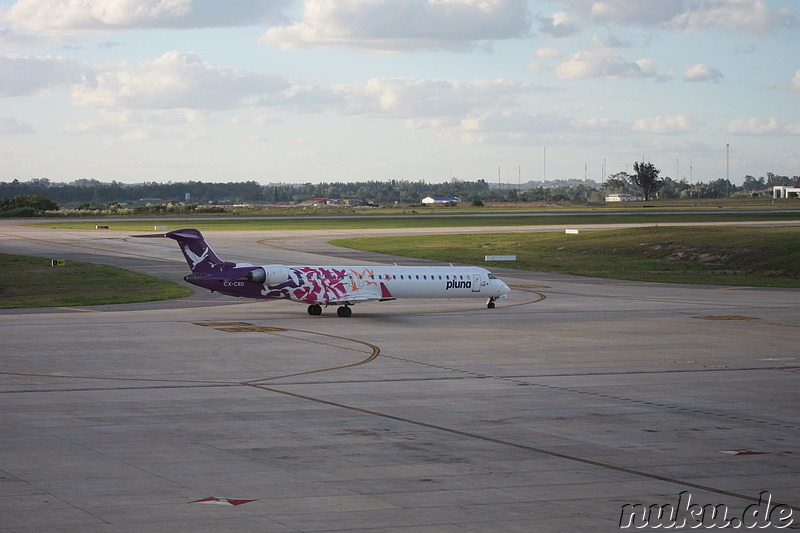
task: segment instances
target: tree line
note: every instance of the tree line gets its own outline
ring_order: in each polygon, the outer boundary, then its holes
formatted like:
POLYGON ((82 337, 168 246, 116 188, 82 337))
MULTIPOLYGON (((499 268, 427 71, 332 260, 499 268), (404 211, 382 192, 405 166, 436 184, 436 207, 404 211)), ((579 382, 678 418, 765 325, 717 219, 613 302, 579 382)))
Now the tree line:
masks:
POLYGON ((91 179, 80 179, 67 183, 53 182, 46 178, 37 178, 26 181, 0 182, 0 212, 28 207, 43 211, 41 201, 30 200, 34 194, 63 207, 84 209, 105 208, 110 205, 179 204, 292 204, 327 199, 351 200, 357 203, 379 205, 396 204, 416 204, 428 196, 458 197, 465 202, 547 202, 600 203, 610 193, 624 193, 642 196, 646 198, 711 198, 772 196, 772 186, 785 185, 800 187, 800 176, 787 177, 770 173, 758 178, 747 175, 739 186, 723 178, 707 182, 690 182, 659 177, 660 171, 651 164, 637 162, 634 166, 636 173, 617 172, 601 183, 591 180, 561 180, 512 184, 494 183, 481 179, 474 181, 452 180, 442 183, 430 183, 423 180, 397 180, 381 181, 261 184, 255 181, 231 182, 147 182, 136 184, 126 184, 114 181, 109 183, 91 179))

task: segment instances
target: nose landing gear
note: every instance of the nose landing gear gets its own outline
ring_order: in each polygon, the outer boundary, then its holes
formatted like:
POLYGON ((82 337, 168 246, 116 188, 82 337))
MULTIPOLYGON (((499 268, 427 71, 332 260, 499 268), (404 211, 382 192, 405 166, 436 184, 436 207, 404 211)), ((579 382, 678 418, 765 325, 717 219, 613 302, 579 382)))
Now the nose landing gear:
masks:
POLYGON ((492 297, 489 297, 487 301, 487 308, 490 309, 494 309, 496 305, 495 302, 496 298, 492 297))

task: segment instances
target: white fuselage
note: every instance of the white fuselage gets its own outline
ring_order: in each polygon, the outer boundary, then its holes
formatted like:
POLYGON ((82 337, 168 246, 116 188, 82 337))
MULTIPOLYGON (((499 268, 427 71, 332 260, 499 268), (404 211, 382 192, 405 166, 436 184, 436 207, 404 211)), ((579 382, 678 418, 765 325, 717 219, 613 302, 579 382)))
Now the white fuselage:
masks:
MULTIPOLYGON (((508 286, 485 269, 479 267, 369 266, 334 266, 332 267, 314 267, 318 272, 310 274, 304 271, 309 281, 319 280, 324 283, 339 279, 343 280, 348 288, 348 293, 355 295, 362 291, 369 292, 382 283, 393 298, 452 298, 489 297, 499 298, 509 292, 508 286)), ((289 267, 290 271, 296 269, 304 269, 308 267, 289 267)))
POLYGON ((410 266, 290 266, 279 264, 258 266, 247 263, 235 263, 223 261, 210 248, 199 231, 193 228, 187 228, 160 235, 177 241, 193 273, 183 278, 189 283, 213 291, 237 297, 260 299, 284 299, 307 304, 309 315, 320 315, 323 306, 338 305, 337 315, 348 318, 351 314, 350 306, 361 302, 395 300, 399 298, 486 298, 488 308, 494 308, 496 300, 504 298, 510 291, 509 287, 486 269, 478 267, 439 266, 435 267, 410 266))

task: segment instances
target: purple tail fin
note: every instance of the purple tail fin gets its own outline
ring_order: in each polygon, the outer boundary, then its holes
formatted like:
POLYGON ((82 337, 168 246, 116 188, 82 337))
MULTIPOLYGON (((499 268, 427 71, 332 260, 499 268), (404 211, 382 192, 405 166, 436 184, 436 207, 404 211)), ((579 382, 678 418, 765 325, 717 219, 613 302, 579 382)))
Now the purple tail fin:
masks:
POLYGON ((177 241, 189 266, 193 273, 200 272, 206 272, 214 270, 218 270, 227 263, 219 258, 205 241, 200 231, 193 229, 182 229, 169 232, 164 235, 177 241))

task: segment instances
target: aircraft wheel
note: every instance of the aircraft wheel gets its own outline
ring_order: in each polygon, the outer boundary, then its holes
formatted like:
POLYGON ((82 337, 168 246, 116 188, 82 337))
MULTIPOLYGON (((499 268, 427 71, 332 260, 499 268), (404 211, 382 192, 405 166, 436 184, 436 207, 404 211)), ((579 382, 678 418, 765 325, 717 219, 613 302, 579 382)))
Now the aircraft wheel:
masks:
POLYGON ((337 315, 340 317, 350 317, 352 313, 352 311, 349 307, 345 306, 344 306, 337 308, 337 315))
POLYGON ((487 304, 487 308, 490 309, 494 309, 496 305, 494 301, 489 301, 487 304))
POLYGON ((313 304, 308 306, 308 314, 313 316, 317 316, 322 314, 322 309, 321 305, 313 304))

